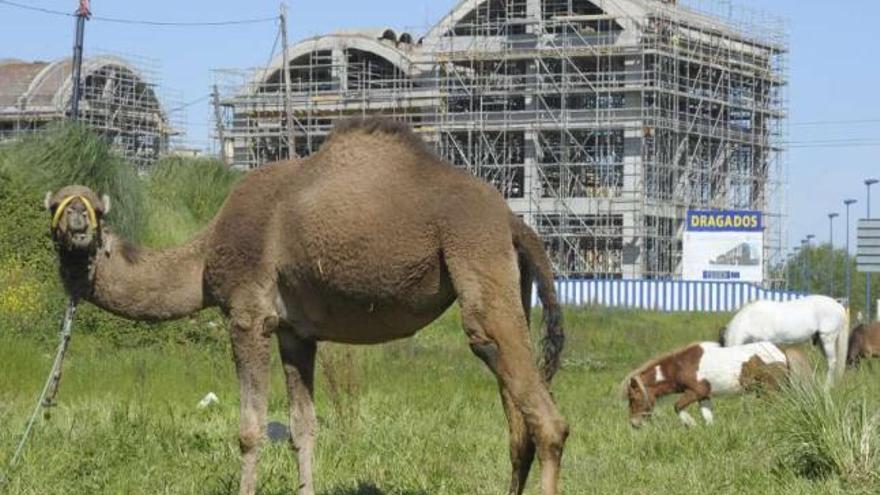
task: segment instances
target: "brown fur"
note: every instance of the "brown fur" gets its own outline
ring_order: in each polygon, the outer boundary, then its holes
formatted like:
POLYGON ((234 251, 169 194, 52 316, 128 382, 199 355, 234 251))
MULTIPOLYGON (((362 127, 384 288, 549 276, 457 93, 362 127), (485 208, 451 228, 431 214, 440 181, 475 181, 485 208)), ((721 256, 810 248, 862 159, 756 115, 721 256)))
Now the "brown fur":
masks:
MULTIPOLYGON (((313 399, 314 360, 318 342, 377 343, 410 336, 442 314, 457 299, 460 306, 463 326, 472 350, 496 376, 509 425, 512 468, 509 494, 521 494, 535 453, 540 461, 542 494, 556 495, 562 451, 569 429, 550 396, 546 383, 557 369, 564 336, 549 261, 535 233, 512 214, 501 195, 490 186, 436 158, 406 127, 382 119, 342 123, 317 153, 306 159, 272 164, 249 174, 231 193, 211 224, 187 245, 160 251, 133 248, 99 226, 90 245, 71 250, 66 244, 66 225, 82 217, 77 200, 69 204, 55 235, 65 284, 74 299, 84 298, 113 313, 140 321, 177 318, 210 306, 219 306, 229 317, 233 352, 240 385, 241 494, 255 492, 258 450, 266 423, 270 337, 276 332, 291 403, 291 438, 298 462, 301 495, 313 495, 312 464, 316 423, 313 399), (536 368, 528 341, 527 318, 532 277, 536 278, 546 320, 542 373, 536 368)), ((71 191, 67 188, 51 196, 56 205, 71 191)))
POLYGON ((759 356, 754 356, 743 364, 739 382, 744 391, 761 393, 769 391, 778 391, 784 383, 790 380, 804 380, 809 378, 813 371, 809 361, 805 353, 799 349, 792 347, 781 348, 786 357, 786 363, 766 363, 759 356))
POLYGON ((849 342, 846 366, 853 368, 858 366, 862 358, 876 357, 880 356, 880 322, 874 322, 866 325, 861 324, 854 328, 850 335, 849 342))
POLYGON ((739 382, 744 391, 751 392, 756 392, 773 391, 778 390, 783 380, 787 373, 787 366, 781 363, 765 363, 759 356, 754 356, 743 364, 739 382))
POLYGON ((658 365, 664 364, 666 362, 673 362, 681 356, 685 352, 695 347, 699 347, 700 342, 693 342, 673 350, 651 358, 627 375, 621 383, 619 387, 619 394, 621 398, 625 398, 632 378, 638 375, 642 375, 649 370, 653 370, 658 365))
POLYGON ((630 422, 635 427, 640 426, 643 418, 650 415, 657 398, 674 393, 683 393, 682 397, 674 404, 675 412, 678 413, 694 402, 708 399, 711 391, 708 383, 697 379, 697 373, 703 350, 697 342, 651 359, 629 374, 624 382, 630 406, 630 422), (656 377, 656 368, 659 367, 664 379, 658 383, 656 377))

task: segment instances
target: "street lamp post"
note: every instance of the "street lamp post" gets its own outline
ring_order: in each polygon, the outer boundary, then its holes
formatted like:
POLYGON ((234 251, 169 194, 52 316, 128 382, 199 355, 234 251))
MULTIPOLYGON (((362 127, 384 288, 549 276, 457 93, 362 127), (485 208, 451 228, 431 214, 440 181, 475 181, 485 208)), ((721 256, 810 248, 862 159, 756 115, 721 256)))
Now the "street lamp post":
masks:
POLYGON ((850 239, 849 231, 850 219, 850 206, 858 201, 854 199, 845 199, 844 203, 846 207, 846 248, 845 271, 847 306, 848 314, 851 303, 851 266, 849 257, 850 253, 850 247, 849 249, 850 239))
MULTIPOLYGON (((873 321, 871 310, 871 274, 870 272, 866 272, 865 275, 866 280, 865 299, 865 315, 868 322, 873 321)), ((864 181, 867 193, 866 202, 866 208, 867 218, 871 219, 871 208, 870 204, 871 200, 871 186, 877 183, 879 179, 869 178, 864 181)))
POLYGON ((805 246, 802 252, 804 257, 805 267, 806 290, 807 294, 813 292, 812 285, 811 260, 810 261, 811 245, 811 240, 816 236, 812 234, 808 234, 802 242, 805 246))
POLYGON ((789 251, 788 255, 785 258, 785 290, 788 291, 791 287, 791 258, 795 254, 789 251))
POLYGON ((829 223, 829 262, 828 285, 828 296, 834 298, 834 255, 833 232, 833 220, 840 215, 834 212, 828 213, 829 223))

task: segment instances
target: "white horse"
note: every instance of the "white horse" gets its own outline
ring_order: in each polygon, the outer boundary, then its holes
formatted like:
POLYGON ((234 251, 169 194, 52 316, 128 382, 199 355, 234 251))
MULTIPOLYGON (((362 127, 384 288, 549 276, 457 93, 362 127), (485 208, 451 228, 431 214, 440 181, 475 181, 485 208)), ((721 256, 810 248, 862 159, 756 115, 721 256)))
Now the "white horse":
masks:
POLYGON ((756 301, 741 308, 721 333, 720 342, 722 346, 737 346, 752 342, 767 341, 779 344, 806 342, 817 335, 828 363, 826 386, 830 386, 835 378, 840 378, 844 370, 848 344, 848 316, 845 308, 834 299, 821 295, 813 295, 786 302, 756 301))

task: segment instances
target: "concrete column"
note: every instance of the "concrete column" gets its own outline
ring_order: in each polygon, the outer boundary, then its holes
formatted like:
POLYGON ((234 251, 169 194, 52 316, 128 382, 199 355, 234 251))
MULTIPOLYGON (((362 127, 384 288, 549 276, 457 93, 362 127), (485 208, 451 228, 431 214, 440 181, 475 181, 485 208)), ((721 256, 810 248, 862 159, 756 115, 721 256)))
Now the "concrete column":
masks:
POLYGON ((628 129, 624 131, 623 190, 620 198, 626 210, 623 214, 623 225, 624 229, 623 244, 623 264, 622 268, 624 278, 641 278, 643 274, 644 252, 644 239, 635 233, 643 231, 644 213, 641 209, 643 202, 642 160, 641 155, 643 138, 642 129, 638 127, 634 129, 628 129))
MULTIPOLYGON (((541 197, 542 192, 537 168, 536 151, 536 146, 537 136, 535 131, 525 131, 524 136, 524 178, 523 183, 524 199, 527 200, 529 205, 528 210, 523 212, 525 221, 531 226, 536 227, 537 218, 535 218, 534 211, 537 204, 536 200, 541 197)), ((527 97, 526 107, 528 108, 530 104, 527 97)))
POLYGON ((335 47, 332 51, 332 68, 331 77, 338 82, 341 91, 348 91, 347 70, 347 60, 345 47, 335 47))

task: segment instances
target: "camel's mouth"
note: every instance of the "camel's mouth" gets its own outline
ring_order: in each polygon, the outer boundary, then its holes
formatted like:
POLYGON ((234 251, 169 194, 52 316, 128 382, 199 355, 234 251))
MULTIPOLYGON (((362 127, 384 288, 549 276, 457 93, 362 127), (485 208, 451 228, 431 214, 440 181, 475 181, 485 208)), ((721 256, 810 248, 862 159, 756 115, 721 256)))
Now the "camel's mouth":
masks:
POLYGON ((71 235, 71 241, 73 245, 79 248, 83 248, 87 247, 91 245, 92 237, 89 233, 85 232, 79 232, 71 235))
POLYGON ((96 238, 95 232, 91 229, 84 229, 86 230, 72 231, 56 231, 56 238, 58 243, 69 250, 90 250, 95 242, 96 238))

